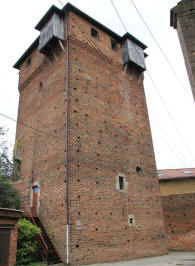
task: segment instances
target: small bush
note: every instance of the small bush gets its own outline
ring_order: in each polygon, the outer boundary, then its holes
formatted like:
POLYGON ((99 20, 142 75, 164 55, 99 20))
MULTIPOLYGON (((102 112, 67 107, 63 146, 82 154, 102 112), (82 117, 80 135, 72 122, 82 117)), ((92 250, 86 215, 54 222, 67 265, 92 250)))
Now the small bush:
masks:
POLYGON ((37 238, 40 233, 41 233, 41 229, 35 226, 30 222, 25 219, 20 219, 18 223, 18 237, 17 256, 17 265, 28 265, 32 262, 33 256, 37 248, 37 238))

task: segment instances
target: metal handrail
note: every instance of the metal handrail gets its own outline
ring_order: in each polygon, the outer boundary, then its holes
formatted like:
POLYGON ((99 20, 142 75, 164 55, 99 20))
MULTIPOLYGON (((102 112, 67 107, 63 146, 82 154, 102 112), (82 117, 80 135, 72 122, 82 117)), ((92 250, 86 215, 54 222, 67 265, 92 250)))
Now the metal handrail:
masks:
MULTIPOLYGON (((48 251, 48 247, 41 233, 40 232, 39 237, 41 241, 40 244, 42 245, 45 255, 45 260, 47 263, 48 251)), ((38 227, 29 209, 25 206, 24 205, 25 209, 25 212, 29 215, 31 220, 32 220, 33 224, 38 227)))

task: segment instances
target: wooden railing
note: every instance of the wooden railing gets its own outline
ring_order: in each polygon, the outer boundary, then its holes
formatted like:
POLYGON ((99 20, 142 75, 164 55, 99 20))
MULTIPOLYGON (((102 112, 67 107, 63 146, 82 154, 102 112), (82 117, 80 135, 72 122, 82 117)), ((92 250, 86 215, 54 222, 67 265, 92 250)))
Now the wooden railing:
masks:
MULTIPOLYGON (((42 249, 41 252, 41 254, 43 258, 44 262, 46 262, 47 264, 48 260, 48 247, 44 239, 43 238, 42 234, 39 234, 38 239, 38 241, 42 249)), ((32 222, 35 226, 39 227, 36 223, 36 222, 33 217, 29 209, 25 206, 25 212, 32 222)))

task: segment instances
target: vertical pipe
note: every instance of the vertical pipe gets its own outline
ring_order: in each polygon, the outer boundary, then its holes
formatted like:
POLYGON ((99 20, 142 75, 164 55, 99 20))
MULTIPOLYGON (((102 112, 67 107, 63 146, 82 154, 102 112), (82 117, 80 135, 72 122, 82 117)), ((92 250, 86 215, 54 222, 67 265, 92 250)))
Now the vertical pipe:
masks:
POLYGON ((69 234, 69 193, 68 195, 69 189, 69 180, 68 169, 69 171, 68 164, 68 158, 69 152, 68 141, 69 137, 68 133, 68 120, 69 94, 69 50, 68 31, 68 11, 65 10, 66 22, 66 42, 67 46, 66 65, 66 255, 67 257, 66 262, 68 265, 70 261, 69 234))

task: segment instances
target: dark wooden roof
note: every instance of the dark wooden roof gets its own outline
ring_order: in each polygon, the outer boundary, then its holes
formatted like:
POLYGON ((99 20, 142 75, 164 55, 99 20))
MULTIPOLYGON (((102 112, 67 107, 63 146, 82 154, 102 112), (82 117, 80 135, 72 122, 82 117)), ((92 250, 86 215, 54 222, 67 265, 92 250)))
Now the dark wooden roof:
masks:
POLYGON ((37 37, 33 43, 31 45, 18 60, 13 66, 15 68, 19 70, 20 65, 24 62, 24 61, 32 52, 38 45, 39 43, 39 37, 37 37))
MULTIPOLYGON (((61 9, 60 9, 53 5, 50 8, 46 13, 41 19, 35 27, 35 29, 40 30, 41 30, 42 26, 47 22, 51 15, 55 12, 62 15, 65 12, 70 10, 71 11, 90 22, 92 24, 106 33, 113 38, 120 42, 122 42, 125 38, 129 38, 130 39, 140 46, 143 50, 147 48, 147 46, 141 42, 129 33, 127 33, 121 37, 121 36, 111 30, 88 15, 77 8, 73 5, 69 3, 68 3, 61 9)), ((39 36, 24 53, 13 66, 14 68, 19 69, 24 60, 27 58, 38 45, 39 43, 39 36)))
POLYGON ((40 31, 42 28, 47 22, 51 16, 52 15, 55 13, 60 14, 58 15, 62 15, 64 14, 63 10, 60 9, 53 5, 52 5, 46 13, 41 19, 35 27, 35 29, 40 31))
POLYGON ((1 218, 5 218, 18 219, 23 216, 23 211, 14 209, 2 208, 0 208, 0 216, 1 218))

